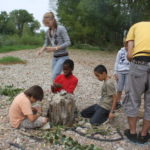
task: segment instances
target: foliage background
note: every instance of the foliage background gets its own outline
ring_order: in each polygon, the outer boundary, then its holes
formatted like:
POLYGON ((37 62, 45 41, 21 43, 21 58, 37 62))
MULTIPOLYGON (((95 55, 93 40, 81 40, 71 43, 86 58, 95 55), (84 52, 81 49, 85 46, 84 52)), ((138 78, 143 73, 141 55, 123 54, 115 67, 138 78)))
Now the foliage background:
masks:
POLYGON ((100 47, 101 48, 105 47, 106 48, 110 48, 114 46, 118 46, 122 45, 123 38, 126 34, 130 26, 137 22, 142 21, 149 20, 150 22, 150 1, 148 0, 92 0, 58 0, 58 9, 57 9, 59 21, 64 25, 66 26, 69 31, 72 41, 72 43, 76 45, 85 44, 95 45, 100 47))
MULTIPOLYGON (((72 47, 77 48, 84 49, 99 50, 113 50, 123 45, 123 40, 130 26, 137 22, 142 21, 150 21, 150 0, 57 0, 57 7, 56 12, 59 23, 64 25, 67 29, 72 41, 72 47)), ((40 23, 33 17, 34 16, 25 10, 21 9, 19 10, 14 10, 9 13, 5 11, 0 12, 0 47, 3 47, 3 51, 5 46, 18 46, 23 47, 24 45, 29 47, 34 45, 34 46, 38 47, 43 45, 45 31, 35 32, 40 29, 40 23)), ((50 3, 46 5, 50 5, 50 3)))
POLYGON ((28 12, 25 10, 19 9, 21 10, 14 10, 9 13, 8 13, 5 11, 0 12, 0 47, 8 46, 27 45, 37 45, 37 47, 42 45, 44 37, 44 31, 40 31, 40 33, 35 32, 40 28, 40 23, 36 20, 34 19, 33 15, 28 12))

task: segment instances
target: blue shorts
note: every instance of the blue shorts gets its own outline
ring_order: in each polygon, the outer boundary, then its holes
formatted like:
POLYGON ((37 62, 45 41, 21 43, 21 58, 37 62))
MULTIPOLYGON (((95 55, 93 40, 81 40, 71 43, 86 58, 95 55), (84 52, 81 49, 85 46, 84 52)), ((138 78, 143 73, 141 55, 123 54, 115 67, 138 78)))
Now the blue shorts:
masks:
POLYGON ((126 92, 127 83, 128 73, 124 74, 124 73, 117 72, 118 79, 117 82, 117 92, 121 92, 125 89, 126 92))

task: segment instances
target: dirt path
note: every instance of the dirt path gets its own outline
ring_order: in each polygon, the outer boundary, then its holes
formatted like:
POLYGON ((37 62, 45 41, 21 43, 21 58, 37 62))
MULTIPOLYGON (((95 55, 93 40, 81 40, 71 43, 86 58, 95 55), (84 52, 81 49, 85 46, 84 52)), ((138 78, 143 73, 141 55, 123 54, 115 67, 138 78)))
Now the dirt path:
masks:
MULTIPOLYGON (((37 51, 31 50, 33 51, 23 51, 13 52, 5 54, 0 54, 0 57, 7 56, 16 56, 22 59, 27 61, 27 64, 8 65, 6 66, 0 65, 0 80, 1 86, 9 85, 13 85, 18 88, 23 88, 25 89, 31 86, 36 84, 42 86, 46 90, 50 89, 51 81, 51 62, 52 56, 47 53, 39 57, 35 56, 37 51)), ((74 74, 79 78, 79 83, 74 95, 78 96, 77 100, 77 104, 79 109, 80 110, 92 104, 97 103, 100 96, 100 90, 102 83, 98 81, 95 77, 93 73, 93 69, 96 65, 100 64, 104 64, 108 69, 109 74, 112 75, 113 73, 113 69, 116 53, 106 52, 90 51, 70 50, 70 58, 75 61, 75 67, 74 74)), ((8 122, 7 114, 10 103, 6 99, 6 97, 0 97, 0 149, 6 149, 10 150, 15 148, 9 146, 8 142, 13 142, 18 143, 24 146, 28 150, 36 150, 57 149, 55 150, 63 149, 63 147, 58 146, 52 146, 50 149, 50 145, 43 142, 39 142, 22 135, 20 131, 11 128, 8 122)), ((118 148, 122 148, 121 150, 150 150, 150 145, 142 146, 136 145, 129 142, 125 140, 118 142, 109 143, 103 142, 96 142, 92 140, 87 139, 74 134, 70 133, 70 137, 71 136, 83 144, 87 144, 92 143, 103 148, 105 150, 119 150, 118 148)), ((116 124, 120 124, 123 129, 127 127, 127 122, 125 116, 122 111, 116 121, 116 124)))

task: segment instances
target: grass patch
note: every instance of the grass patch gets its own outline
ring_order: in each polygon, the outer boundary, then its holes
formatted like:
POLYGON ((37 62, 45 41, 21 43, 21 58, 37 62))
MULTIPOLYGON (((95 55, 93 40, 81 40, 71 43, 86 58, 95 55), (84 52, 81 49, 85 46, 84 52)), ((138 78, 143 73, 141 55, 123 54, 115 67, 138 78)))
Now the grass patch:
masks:
POLYGON ((39 47, 41 46, 35 45, 14 45, 10 46, 4 46, 0 47, 0 53, 5 53, 15 51, 23 50, 30 49, 34 49, 39 47))
POLYGON ((6 65, 13 64, 23 64, 27 63, 23 60, 17 57, 10 56, 7 56, 0 58, 0 64, 6 65))
POLYGON ((17 95, 22 91, 24 90, 19 88, 14 88, 14 86, 12 85, 8 85, 10 86, 6 86, 2 88, 1 86, 0 89, 0 95, 8 96, 10 101, 14 99, 13 98, 17 95))

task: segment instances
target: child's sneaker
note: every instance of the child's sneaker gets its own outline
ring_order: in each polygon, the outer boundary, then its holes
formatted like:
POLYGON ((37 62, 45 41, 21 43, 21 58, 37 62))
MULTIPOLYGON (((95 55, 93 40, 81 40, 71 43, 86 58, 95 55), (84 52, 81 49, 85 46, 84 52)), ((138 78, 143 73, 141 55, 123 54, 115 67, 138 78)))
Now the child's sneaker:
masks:
POLYGON ((51 128, 49 122, 48 122, 42 127, 40 128, 43 130, 47 130, 51 128))
POLYGON ((148 132, 146 136, 141 136, 141 133, 139 133, 138 138, 138 142, 139 144, 143 144, 147 142, 148 142, 148 141, 150 138, 150 136, 148 132))
POLYGON ((137 134, 132 134, 130 133, 130 129, 126 129, 124 132, 124 135, 131 141, 135 143, 137 143, 137 134))

